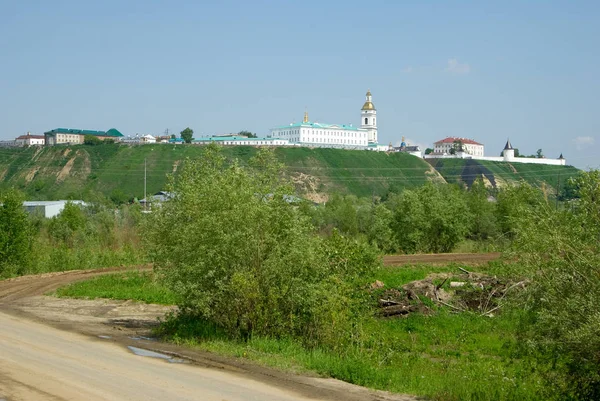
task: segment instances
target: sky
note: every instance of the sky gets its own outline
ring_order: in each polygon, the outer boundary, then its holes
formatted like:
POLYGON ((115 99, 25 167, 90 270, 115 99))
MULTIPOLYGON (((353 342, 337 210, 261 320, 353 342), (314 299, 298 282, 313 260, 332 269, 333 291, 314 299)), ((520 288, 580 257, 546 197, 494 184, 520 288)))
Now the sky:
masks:
POLYGON ((433 142, 451 136, 469 138, 485 144, 485 155, 498 157, 507 139, 523 154, 534 154, 540 148, 547 157, 557 158, 562 152, 569 163, 583 169, 600 165, 600 1, 458 1, 342 0, 164 1, 140 0, 68 1, 0 0, 0 139, 10 139, 27 132, 38 134, 58 127, 103 130, 115 127, 126 135, 176 133, 189 126, 199 136, 248 130, 265 137, 271 128, 301 120, 306 109, 311 121, 342 124, 360 124, 360 112, 366 91, 370 88, 378 115, 379 143, 399 143, 404 135, 409 143, 431 148, 433 142))

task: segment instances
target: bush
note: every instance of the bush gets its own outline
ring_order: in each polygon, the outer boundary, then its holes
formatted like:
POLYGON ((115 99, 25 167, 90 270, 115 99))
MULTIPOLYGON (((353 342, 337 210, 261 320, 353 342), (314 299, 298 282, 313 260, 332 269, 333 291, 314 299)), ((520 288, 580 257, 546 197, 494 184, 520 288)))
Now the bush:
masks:
POLYGON ((394 206, 392 228, 400 249, 404 253, 427 252, 439 253, 444 252, 450 252, 459 242, 463 240, 468 232, 471 218, 463 193, 458 187, 451 185, 439 185, 430 182, 417 189, 404 191, 397 198, 390 201, 394 206))
POLYGON ((530 320, 524 322, 523 343, 529 346, 528 350, 548 361, 550 367, 547 375, 551 391, 560 394, 560 399, 600 399, 600 313, 597 308, 600 303, 600 282, 599 278, 600 254, 600 173, 595 170, 583 174, 576 179, 577 200, 569 209, 561 210, 544 202, 537 208, 525 208, 512 219, 514 236, 513 256, 520 261, 516 275, 527 275, 532 281, 523 299, 530 320))
POLYGON ((151 216, 145 237, 157 272, 181 300, 180 309, 185 313, 216 324, 231 336, 245 338, 253 334, 276 336, 301 336, 314 343, 348 334, 341 330, 331 335, 331 316, 344 316, 342 326, 347 327, 348 305, 353 302, 350 283, 354 277, 363 275, 377 264, 376 254, 340 236, 327 240, 316 235, 308 217, 286 201, 293 187, 281 179, 281 168, 271 151, 263 150, 250 162, 251 168, 242 168, 235 162, 228 165, 217 146, 209 146, 202 159, 186 161, 176 180, 171 177, 170 190, 177 195, 151 216), (340 302, 326 303, 327 297, 334 297, 340 302))
POLYGON ((5 268, 10 269, 13 274, 17 273, 24 268, 31 251, 32 236, 27 214, 23 207, 24 196, 16 190, 9 190, 0 194, 0 274, 2 274, 5 268))

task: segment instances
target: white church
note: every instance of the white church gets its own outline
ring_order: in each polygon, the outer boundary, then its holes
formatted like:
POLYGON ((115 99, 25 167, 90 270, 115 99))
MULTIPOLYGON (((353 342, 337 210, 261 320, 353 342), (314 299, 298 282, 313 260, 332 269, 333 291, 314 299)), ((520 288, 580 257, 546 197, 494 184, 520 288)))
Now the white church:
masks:
POLYGON ((352 149, 366 149, 378 150, 377 117, 377 112, 372 101, 372 96, 370 90, 366 94, 366 100, 361 110, 361 122, 359 126, 355 126, 352 124, 328 124, 316 122, 311 122, 308 117, 308 112, 305 112, 303 121, 300 123, 295 123, 271 129, 269 137, 276 138, 288 141, 290 145, 324 147, 330 147, 352 149))

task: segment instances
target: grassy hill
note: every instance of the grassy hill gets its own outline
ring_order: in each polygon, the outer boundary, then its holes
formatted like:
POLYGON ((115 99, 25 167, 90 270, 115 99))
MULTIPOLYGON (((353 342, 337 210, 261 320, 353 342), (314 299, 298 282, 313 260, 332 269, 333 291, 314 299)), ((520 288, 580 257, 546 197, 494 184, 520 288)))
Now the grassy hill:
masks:
POLYGON ((556 190, 557 186, 561 186, 565 183, 567 179, 577 174, 579 170, 571 166, 559 166, 532 164, 499 162, 461 159, 429 159, 431 164, 444 178, 449 183, 463 182, 470 186, 476 178, 482 178, 494 187, 500 187, 517 182, 524 181, 534 186, 556 190))
MULTIPOLYGON (((93 200, 98 195, 108 196, 115 200, 125 201, 133 197, 142 198, 144 194, 144 159, 147 166, 147 192, 151 194, 165 188, 167 174, 175 172, 184 159, 202 157, 205 148, 194 146, 158 144, 139 146, 110 145, 92 146, 81 145, 34 148, 0 148, 0 189, 13 186, 25 192, 30 200, 75 199, 93 200)), ((300 193, 306 197, 318 201, 324 201, 331 192, 338 192, 360 196, 380 196, 386 194, 390 189, 396 191, 421 185, 429 179, 452 182, 473 181, 472 177, 484 175, 494 186, 523 179, 536 185, 555 185, 558 176, 562 181, 577 172, 576 168, 550 166, 509 164, 460 160, 439 160, 434 163, 435 169, 425 161, 407 154, 328 149, 290 148, 276 148, 276 155, 286 166, 300 193)), ((224 147, 224 154, 230 159, 237 158, 243 164, 256 153, 257 149, 250 146, 224 147)))
MULTIPOLYGON (((202 157, 204 147, 177 145, 158 144, 139 146, 110 145, 92 146, 83 145, 36 148, 22 148, 0 149, 0 188, 14 186, 25 192, 30 200, 61 199, 93 199, 98 193, 117 199, 142 198, 144 189, 144 159, 147 167, 147 193, 154 193, 165 188, 167 174, 175 172, 184 159, 202 157)), ((441 178, 430 165, 420 159, 406 154, 327 149, 291 148, 276 148, 276 155, 286 166, 300 193, 316 200, 324 199, 328 193, 336 192, 352 194, 360 197, 386 194, 390 187, 399 189, 421 185, 431 177, 441 178)), ((249 146, 223 147, 224 154, 230 159, 237 158, 243 164, 256 153, 257 149, 249 146)))

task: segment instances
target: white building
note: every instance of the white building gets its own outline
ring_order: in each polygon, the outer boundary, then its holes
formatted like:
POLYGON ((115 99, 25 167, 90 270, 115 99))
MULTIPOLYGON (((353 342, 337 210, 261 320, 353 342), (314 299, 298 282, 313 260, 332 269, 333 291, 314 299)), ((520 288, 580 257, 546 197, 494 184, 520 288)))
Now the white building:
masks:
POLYGON ((515 156, 515 150, 508 139, 501 156, 497 157, 491 156, 483 156, 483 145, 471 140, 462 139, 463 143, 463 151, 457 150, 451 154, 449 150, 453 148, 454 140, 462 138, 445 138, 452 139, 452 143, 441 141, 436 142, 437 147, 434 147, 434 152, 424 156, 425 159, 433 159, 456 158, 502 162, 539 164, 565 166, 566 160, 562 154, 556 159, 525 157, 519 157, 515 156), (476 147, 466 148, 465 141, 470 141, 480 146, 481 155, 477 155, 466 151, 465 148, 472 152, 476 152, 480 149, 476 147))
MULTIPOLYGON (((200 145, 207 145, 211 143, 215 143, 228 146, 286 146, 291 145, 289 141, 277 138, 254 138, 231 136, 213 136, 211 137, 194 139, 191 144, 200 145)), ((171 143, 177 143, 173 139, 171 143)))
POLYGON ((377 147, 377 113, 372 101, 372 96, 369 90, 366 95, 366 100, 361 110, 361 121, 360 126, 355 126, 351 124, 330 124, 310 122, 306 111, 302 123, 295 123, 271 129, 270 134, 270 138, 277 138, 288 141, 290 145, 328 147, 358 148, 377 147))
POLYGON ((68 202, 82 206, 86 206, 85 202, 78 200, 59 200, 57 201, 27 201, 23 202, 23 206, 28 213, 33 214, 39 214, 47 218, 51 218, 60 214, 68 202))
POLYGON ((16 146, 35 146, 44 145, 45 143, 45 136, 43 135, 32 135, 29 131, 26 135, 22 135, 16 138, 15 141, 16 146))
POLYGON ((462 148, 462 152, 468 155, 477 156, 484 156, 484 145, 473 140, 465 138, 452 137, 448 137, 434 143, 433 153, 441 155, 450 155, 452 149, 456 149, 455 150, 457 154, 462 148))

